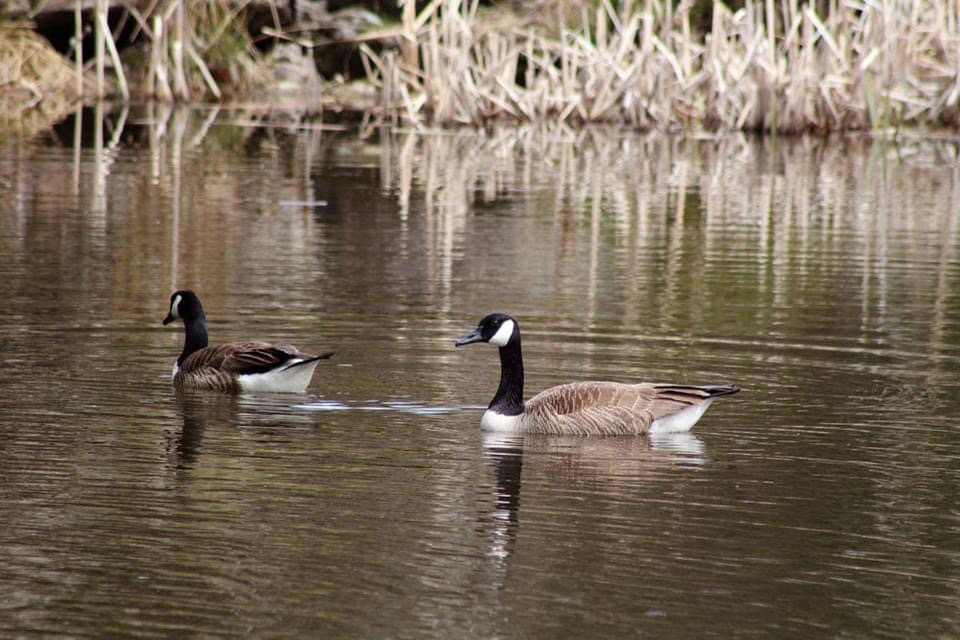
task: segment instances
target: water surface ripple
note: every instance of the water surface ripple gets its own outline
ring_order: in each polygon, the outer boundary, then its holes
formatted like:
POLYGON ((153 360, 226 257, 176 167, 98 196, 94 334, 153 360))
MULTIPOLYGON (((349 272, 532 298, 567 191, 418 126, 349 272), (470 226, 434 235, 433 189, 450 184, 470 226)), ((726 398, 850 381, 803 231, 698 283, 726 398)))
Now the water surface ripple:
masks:
POLYGON ((0 338, 0 635, 14 637, 694 637, 960 637, 960 406, 956 392, 960 339, 958 232, 960 169, 957 141, 904 137, 894 144, 860 138, 756 140, 739 136, 699 139, 593 131, 577 134, 522 130, 428 134, 383 130, 369 137, 311 129, 234 126, 245 114, 162 109, 108 119, 99 133, 86 116, 76 149, 72 118, 44 138, 0 141, 0 276, 6 284, 0 338), (452 342, 493 309, 511 312, 522 325, 528 396, 551 384, 591 378, 739 384, 745 391, 715 404, 693 433, 651 438, 501 438, 479 433, 479 417, 497 385, 497 353, 483 346, 454 350, 452 342), (160 323, 173 288, 200 291, 214 341, 263 338, 336 353, 303 395, 221 395, 172 391, 168 377, 183 336, 160 323))

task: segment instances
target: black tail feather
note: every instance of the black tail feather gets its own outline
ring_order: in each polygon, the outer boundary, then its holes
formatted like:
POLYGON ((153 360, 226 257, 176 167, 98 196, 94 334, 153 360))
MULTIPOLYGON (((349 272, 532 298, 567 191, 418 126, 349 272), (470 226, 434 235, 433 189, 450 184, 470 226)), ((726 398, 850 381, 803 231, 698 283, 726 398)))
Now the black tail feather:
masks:
POLYGON ((735 394, 742 389, 736 385, 716 385, 714 386, 710 386, 705 389, 709 392, 709 397, 716 397, 735 394))
POLYGON ((290 365, 285 368, 289 369, 307 364, 312 363, 318 360, 331 358, 335 352, 327 352, 322 354, 321 354, 290 365))

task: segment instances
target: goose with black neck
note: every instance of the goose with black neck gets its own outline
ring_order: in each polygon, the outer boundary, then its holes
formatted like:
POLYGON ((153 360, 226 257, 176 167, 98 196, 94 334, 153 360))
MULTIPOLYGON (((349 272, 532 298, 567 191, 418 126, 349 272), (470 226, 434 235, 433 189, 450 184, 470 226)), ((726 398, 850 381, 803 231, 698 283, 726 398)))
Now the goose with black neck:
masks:
POLYGON ((320 361, 332 357, 333 351, 317 355, 302 352, 294 346, 256 341, 231 342, 208 347, 208 327, 203 308, 198 296, 191 290, 180 290, 171 294, 169 311, 161 324, 166 325, 178 320, 183 321, 185 334, 184 347, 174 366, 172 378, 174 387, 194 388, 231 393, 246 391, 283 392, 299 393, 306 390, 320 361))
POLYGON ((689 431, 717 397, 735 394, 741 389, 734 385, 696 385, 661 383, 624 383, 600 381, 569 383, 546 389, 524 403, 524 377, 520 330, 516 319, 504 313, 493 313, 484 317, 475 329, 455 342, 457 347, 477 343, 487 343, 498 347, 501 365, 500 384, 481 420, 481 428, 491 431, 518 433, 539 433, 573 435, 636 435, 640 434, 689 431))

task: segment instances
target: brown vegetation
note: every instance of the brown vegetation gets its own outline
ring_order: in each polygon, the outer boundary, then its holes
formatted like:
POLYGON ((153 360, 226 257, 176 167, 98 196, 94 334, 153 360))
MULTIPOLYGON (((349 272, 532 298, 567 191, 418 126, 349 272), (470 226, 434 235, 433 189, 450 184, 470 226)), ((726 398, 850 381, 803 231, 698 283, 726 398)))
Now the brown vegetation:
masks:
POLYGON ((960 126, 960 4, 938 0, 856 2, 852 0, 809 3, 792 0, 747 0, 743 8, 733 12, 720 2, 713 3, 709 32, 697 34, 690 21, 694 2, 684 1, 673 11, 670 2, 623 0, 616 9, 609 0, 602 0, 590 11, 583 4, 581 18, 573 27, 565 21, 564 2, 539 2, 537 13, 507 18, 484 15, 476 0, 431 1, 418 16, 405 18, 404 36, 418 45, 419 62, 408 52, 365 50, 371 80, 381 89, 381 116, 397 121, 478 124, 492 117, 531 121, 615 122, 640 127, 723 128, 791 132, 861 128, 877 129, 892 125, 960 126), (827 4, 826 15, 817 14, 817 4, 827 4), (548 17, 559 16, 552 31, 548 17))
MULTIPOLYGON (((360 51, 367 79, 354 85, 372 88, 376 97, 371 107, 368 91, 344 91, 341 79, 325 86, 325 101, 368 111, 372 122, 477 126, 493 119, 574 124, 605 122, 641 128, 724 129, 789 132, 960 126, 960 3, 937 0, 816 0, 744 0, 740 9, 692 0, 602 0, 590 3, 556 0, 481 6, 480 0, 428 0, 417 14, 413 0, 403 5, 400 24, 339 37, 360 51), (351 104, 352 96, 362 96, 363 104, 351 104)), ((2 27, 16 37, 0 37, 0 85, 8 95, 0 106, 7 114, 85 95, 132 95, 163 100, 226 101, 250 96, 276 99, 279 87, 321 87, 313 60, 327 54, 331 39, 310 38, 317 25, 281 25, 279 0, 268 0, 273 22, 257 36, 288 42, 271 56, 256 48, 243 14, 250 2, 163 0, 83 0, 77 7, 95 4, 97 10, 77 14, 75 44, 92 30, 97 47, 91 60, 76 55, 72 81, 64 58, 43 64, 52 74, 30 66, 43 42, 18 25, 2 27), (136 46, 120 52, 115 41, 121 29, 107 23, 107 6, 122 2, 126 36, 136 46)))
POLYGON ((33 32, 29 24, 20 22, 0 23, 0 103, 0 131, 31 131, 48 122, 58 120, 68 113, 77 98, 75 73, 67 61, 54 51, 44 39, 33 32))

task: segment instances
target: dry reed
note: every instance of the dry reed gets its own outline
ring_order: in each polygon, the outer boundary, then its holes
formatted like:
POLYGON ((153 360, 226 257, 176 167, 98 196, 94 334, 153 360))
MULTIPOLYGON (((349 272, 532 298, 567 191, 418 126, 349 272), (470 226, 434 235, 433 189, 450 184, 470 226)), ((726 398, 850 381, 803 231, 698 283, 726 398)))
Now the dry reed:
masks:
POLYGON ((673 11, 669 1, 622 2, 619 11, 607 0, 597 3, 595 11, 583 9, 581 23, 573 29, 561 23, 552 35, 544 27, 542 10, 536 18, 504 20, 498 25, 478 10, 477 0, 434 0, 414 19, 405 11, 403 29, 405 40, 416 39, 419 56, 411 54, 410 46, 378 53, 361 45, 369 78, 380 90, 380 120, 476 125, 492 118, 570 123, 613 122, 639 127, 731 129, 791 132, 882 128, 904 125, 960 127, 960 3, 924 0, 906 3, 895 0, 830 0, 827 15, 819 16, 813 4, 794 0, 747 0, 744 8, 733 12, 720 2, 714 3, 710 32, 697 37, 690 24, 691 2, 683 1, 673 11))
MULTIPOLYGON (((790 132, 866 129, 877 131, 899 126, 960 127, 960 2, 883 0, 748 0, 740 11, 713 2, 710 30, 699 35, 692 24, 693 1, 631 0, 574 3, 570 0, 539 0, 523 15, 480 8, 478 0, 429 0, 417 15, 412 0, 404 5, 401 24, 357 37, 369 81, 380 97, 372 121, 478 125, 494 119, 575 125, 602 122, 645 128, 726 129, 790 132), (400 46, 376 51, 365 43, 376 39, 395 40, 400 46), (580 12, 575 21, 568 20, 573 8, 580 12)), ((143 69, 126 68, 107 25, 105 1, 89 19, 97 32, 95 60, 85 62, 78 55, 68 88, 60 58, 41 73, 21 65, 38 58, 35 39, 26 44, 23 27, 3 27, 12 37, 0 37, 0 86, 4 111, 50 99, 54 90, 65 101, 80 92, 115 93, 101 74, 109 56, 118 92, 126 99, 131 91, 163 100, 223 99, 227 86, 234 96, 271 83, 274 74, 255 48, 241 18, 248 1, 127 0, 122 6, 136 25, 132 38, 148 44, 143 69), (97 70, 96 83, 82 83, 88 66, 97 70)), ((77 10, 77 34, 82 33, 81 12, 77 10)))
POLYGON ((125 2, 125 8, 138 23, 133 37, 145 37, 148 43, 149 54, 141 88, 142 93, 163 100, 201 100, 208 98, 220 99, 225 94, 218 79, 224 80, 234 93, 241 92, 265 79, 266 71, 240 16, 248 2, 232 3, 222 0, 210 2, 188 3, 183 0, 153 0, 144 12, 139 11, 133 2, 125 2))

